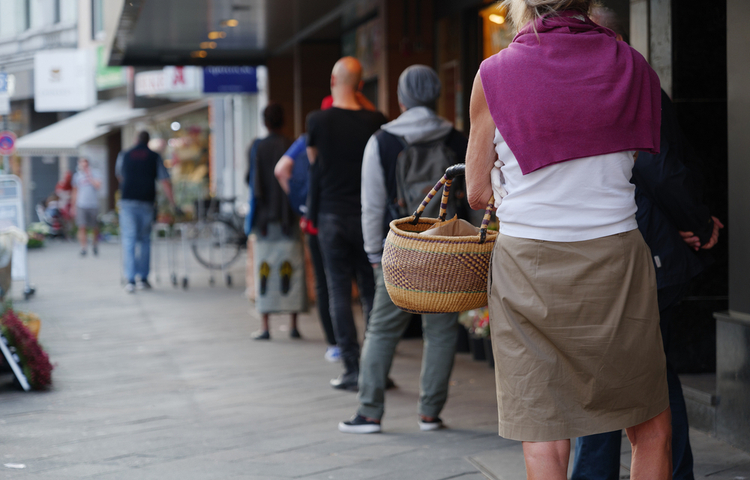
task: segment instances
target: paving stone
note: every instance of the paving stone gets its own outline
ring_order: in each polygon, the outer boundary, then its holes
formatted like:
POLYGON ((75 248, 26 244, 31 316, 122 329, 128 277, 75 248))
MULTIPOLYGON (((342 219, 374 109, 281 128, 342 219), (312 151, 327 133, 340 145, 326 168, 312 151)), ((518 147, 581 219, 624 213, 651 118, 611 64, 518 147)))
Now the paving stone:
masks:
MULTIPOLYGON (((398 347, 391 374, 399 388, 388 392, 382 435, 341 435, 335 425, 351 416, 357 408, 356 394, 331 390, 327 381, 340 373, 341 365, 324 362, 325 342, 314 311, 299 318, 304 341, 289 340, 286 316, 272 316, 272 341, 256 342, 249 335, 260 325, 258 316, 244 296, 244 259, 232 267, 235 288, 209 287, 207 271, 191 264, 190 290, 184 291, 163 283, 150 292, 124 293, 119 282, 119 245, 102 244, 99 258, 80 259, 74 243, 50 242, 44 249, 29 252, 30 272, 39 293, 27 302, 20 298, 18 284, 13 292, 16 309, 38 312, 42 320, 41 340, 56 365, 51 392, 19 392, 6 374, 0 375, 0 478, 27 479, 170 480, 216 479, 273 480, 296 478, 315 480, 387 479, 392 480, 477 480, 481 478, 523 479, 523 460, 520 444, 497 437, 497 410, 493 372, 484 363, 472 361, 466 354, 457 355, 448 403, 441 416, 450 428, 437 432, 421 433, 416 423, 422 341, 405 339, 398 347), (28 467, 18 471, 1 466, 6 463, 25 463, 28 467)), ((696 471, 721 480, 743 475, 750 457, 715 440, 695 437, 696 471)))

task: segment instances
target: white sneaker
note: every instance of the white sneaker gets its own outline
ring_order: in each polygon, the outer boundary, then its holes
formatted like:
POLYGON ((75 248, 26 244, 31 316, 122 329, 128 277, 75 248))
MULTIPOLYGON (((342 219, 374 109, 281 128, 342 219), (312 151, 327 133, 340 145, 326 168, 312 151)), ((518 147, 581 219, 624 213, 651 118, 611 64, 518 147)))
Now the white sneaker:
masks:
POLYGON ((128 293, 132 294, 135 293, 136 289, 136 287, 134 283, 127 283, 124 288, 124 290, 128 293))
POLYGON ((324 357, 328 362, 335 363, 341 361, 341 354, 340 350, 338 346, 329 346, 326 351, 324 357))
POLYGON ((443 423, 441 419, 436 416, 433 421, 425 421, 420 415, 418 422, 421 431, 425 432, 428 431, 432 431, 440 429, 444 427, 443 423))

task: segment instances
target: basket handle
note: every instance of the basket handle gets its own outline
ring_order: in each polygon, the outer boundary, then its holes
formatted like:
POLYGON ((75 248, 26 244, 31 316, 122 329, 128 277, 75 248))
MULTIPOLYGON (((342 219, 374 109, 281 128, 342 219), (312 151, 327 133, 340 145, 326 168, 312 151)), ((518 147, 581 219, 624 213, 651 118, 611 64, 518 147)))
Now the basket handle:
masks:
MULTIPOLYGON (((457 164, 448 168, 443 176, 435 185, 425 198, 413 215, 414 219, 410 223, 416 226, 426 207, 441 188, 443 188, 439 218, 440 221, 445 221, 447 214, 447 207, 448 197, 452 182, 454 178, 465 174, 465 164, 457 164)), ((486 239, 487 230, 494 207, 494 194, 490 199, 487 205, 480 229, 480 244, 485 243, 486 239)))

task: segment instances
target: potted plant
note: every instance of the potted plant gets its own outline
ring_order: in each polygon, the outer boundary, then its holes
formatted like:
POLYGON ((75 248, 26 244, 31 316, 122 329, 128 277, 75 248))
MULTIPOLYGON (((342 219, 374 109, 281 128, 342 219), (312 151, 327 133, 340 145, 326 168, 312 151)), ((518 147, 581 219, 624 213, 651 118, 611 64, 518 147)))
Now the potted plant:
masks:
POLYGON ((489 316, 488 307, 478 309, 466 312, 460 322, 466 327, 469 333, 469 343, 472 354, 474 360, 481 361, 487 360, 485 345, 485 339, 489 337, 489 316))

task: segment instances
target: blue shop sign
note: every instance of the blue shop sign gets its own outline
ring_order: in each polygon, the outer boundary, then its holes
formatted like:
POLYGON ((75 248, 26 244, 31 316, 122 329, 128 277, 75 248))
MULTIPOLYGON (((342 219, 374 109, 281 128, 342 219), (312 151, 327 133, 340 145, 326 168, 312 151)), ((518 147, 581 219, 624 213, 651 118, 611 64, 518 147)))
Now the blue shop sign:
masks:
POLYGON ((204 93, 258 93, 256 70, 254 67, 242 66, 214 66, 210 67, 204 67, 204 93))

